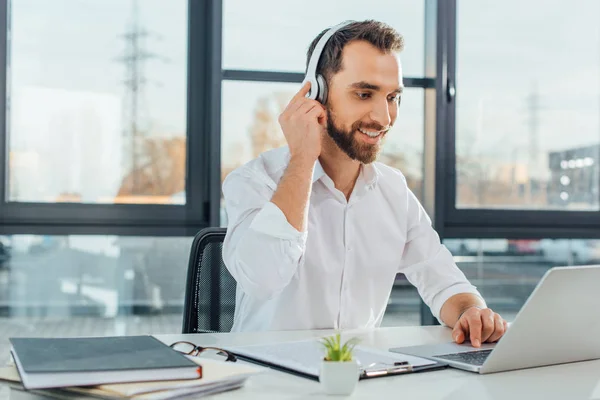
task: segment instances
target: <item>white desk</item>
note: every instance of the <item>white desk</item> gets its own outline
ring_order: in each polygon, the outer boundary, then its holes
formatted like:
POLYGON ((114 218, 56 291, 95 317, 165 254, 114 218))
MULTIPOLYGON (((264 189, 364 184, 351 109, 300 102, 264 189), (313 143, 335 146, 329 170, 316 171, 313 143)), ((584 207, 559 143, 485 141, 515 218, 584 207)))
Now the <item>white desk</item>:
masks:
MULTIPOLYGON (((360 381, 350 399, 395 399, 406 400, 429 399, 484 400, 489 399, 510 400, 533 399, 553 400, 600 399, 600 360, 484 375, 451 369, 360 381)), ((333 399, 341 397, 322 395, 318 382, 273 370, 250 378, 242 389, 216 395, 210 398, 221 399, 333 399)), ((299 340, 328 335, 333 331, 291 331, 287 332, 203 334, 185 335, 155 335, 159 339, 168 344, 180 340, 188 340, 198 345, 213 346, 240 345, 299 340)), ((451 340, 449 328, 436 327, 415 327, 383 328, 365 331, 354 331, 353 334, 362 338, 361 344, 386 349, 393 347, 445 342, 451 340)), ((25 399, 23 391, 18 394, 11 391, 11 399, 25 399)), ((28 399, 39 398, 27 395, 28 399)))
MULTIPOLYGON (((531 399, 551 400, 600 399, 600 360, 484 375, 451 369, 360 381, 351 399, 397 399, 406 400, 429 399, 475 399, 479 400, 492 399, 512 400, 531 399)), ((243 389, 218 395, 217 399, 333 399, 337 397, 322 395, 317 382, 270 369, 267 373, 250 378, 243 389)), ((382 328, 366 331, 356 331, 354 335, 362 337, 361 344, 386 349, 397 346, 404 346, 451 341, 450 329, 437 326, 423 327, 382 328)), ((167 344, 184 339, 199 345, 221 346, 266 343, 306 339, 330 334, 332 331, 292 331, 284 332, 181 335, 157 335, 156 337, 167 344)))

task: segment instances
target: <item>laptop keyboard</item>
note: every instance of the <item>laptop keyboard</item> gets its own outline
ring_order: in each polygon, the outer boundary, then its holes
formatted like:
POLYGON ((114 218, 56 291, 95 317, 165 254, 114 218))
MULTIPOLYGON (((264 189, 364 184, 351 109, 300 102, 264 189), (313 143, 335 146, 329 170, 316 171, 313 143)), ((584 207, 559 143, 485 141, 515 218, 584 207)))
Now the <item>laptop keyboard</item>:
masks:
POLYGON ((482 366, 485 361, 493 349, 484 350, 465 352, 458 353, 452 354, 439 355, 435 356, 435 357, 453 361, 456 361, 473 365, 482 366))

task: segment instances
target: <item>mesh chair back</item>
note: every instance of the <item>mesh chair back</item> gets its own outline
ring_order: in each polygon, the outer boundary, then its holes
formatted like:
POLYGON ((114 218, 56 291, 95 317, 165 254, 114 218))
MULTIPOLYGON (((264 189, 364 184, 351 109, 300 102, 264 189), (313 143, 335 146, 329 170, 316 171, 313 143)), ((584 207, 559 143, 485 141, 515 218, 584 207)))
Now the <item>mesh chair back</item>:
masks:
POLYGON ((226 268, 222 258, 222 247, 226 232, 226 228, 206 228, 196 234, 191 247, 187 276, 182 333, 217 332, 229 332, 233 324, 235 305, 236 282, 226 268))

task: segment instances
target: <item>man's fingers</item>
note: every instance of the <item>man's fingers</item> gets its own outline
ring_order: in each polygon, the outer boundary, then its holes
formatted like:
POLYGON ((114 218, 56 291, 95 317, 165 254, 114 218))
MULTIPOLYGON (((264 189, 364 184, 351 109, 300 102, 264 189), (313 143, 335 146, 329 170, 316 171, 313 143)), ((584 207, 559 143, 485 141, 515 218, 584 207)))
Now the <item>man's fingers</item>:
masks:
POLYGON ((482 324, 481 338, 481 342, 485 342, 489 340, 493 333, 494 335, 495 327, 495 321, 494 317, 495 313, 491 309, 487 308, 480 312, 482 324))
POLYGON ((324 122, 326 121, 326 114, 322 107, 318 106, 316 106, 310 110, 307 115, 312 118, 317 118, 319 124, 323 126, 325 126, 324 122))
POLYGON ((453 329, 452 336, 453 340, 457 343, 463 343, 465 339, 465 335, 462 328, 461 324, 457 322, 454 327, 453 329))
POLYGON ((475 312, 466 314, 466 320, 469 326, 470 338, 471 344, 475 347, 479 347, 481 344, 482 322, 481 316, 480 312, 475 312))
POLYGON ((311 85, 310 81, 307 81, 294 96, 291 100, 290 103, 291 103, 306 96, 306 95, 310 90, 311 85))
POLYGON ((456 342, 460 344, 464 342, 469 336, 469 330, 470 328, 466 318, 462 317, 455 325, 454 329, 453 330, 453 337, 456 342))
POLYGON ((311 84, 308 80, 293 97, 292 97, 284 110, 281 115, 282 119, 289 118, 304 102, 301 100, 306 99, 306 95, 310 89, 311 84))
POLYGON ((455 341, 455 342, 459 344, 463 343, 465 339, 465 335, 462 330, 460 330, 453 336, 455 341))
POLYGON ((317 106, 312 102, 306 102, 301 104, 297 111, 293 113, 293 117, 299 118, 307 114, 313 109, 317 106))
POLYGON ((498 314, 494 312, 490 308, 480 309, 473 307, 464 312, 454 328, 452 334, 453 339, 458 343, 462 343, 465 338, 469 338, 473 347, 480 347, 483 342, 494 342, 498 340, 503 336, 507 329, 507 322, 498 314), (459 333, 465 337, 459 340, 459 333))
POLYGON ((300 114, 305 114, 311 109, 316 106, 323 107, 318 101, 310 99, 305 98, 294 101, 294 102, 289 104, 287 109, 286 109, 285 113, 291 117, 300 114))
POLYGON ((499 314, 495 314, 494 319, 495 329, 493 334, 489 337, 487 341, 490 342, 495 342, 503 336, 505 332, 505 327, 504 322, 505 322, 499 314))

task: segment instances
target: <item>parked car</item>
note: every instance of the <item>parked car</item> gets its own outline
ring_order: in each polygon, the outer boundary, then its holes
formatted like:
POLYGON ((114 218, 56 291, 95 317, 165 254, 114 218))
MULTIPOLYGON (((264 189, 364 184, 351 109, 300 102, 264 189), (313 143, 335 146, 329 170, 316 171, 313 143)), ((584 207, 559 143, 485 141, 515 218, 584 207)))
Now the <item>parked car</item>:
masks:
POLYGON ((508 242, 508 250, 511 254, 520 255, 532 255, 539 254, 541 250, 540 245, 540 239, 509 239, 508 242))
POLYGON ((507 253, 509 248, 508 244, 508 240, 504 239, 446 239, 443 243, 454 256, 475 255, 479 254, 480 250, 484 254, 503 254, 507 253))
POLYGON ((540 241, 540 253, 548 263, 559 265, 576 265, 594 263, 600 261, 600 241, 596 240, 578 239, 544 239, 540 241))

